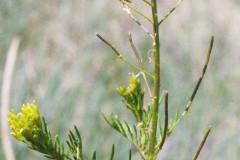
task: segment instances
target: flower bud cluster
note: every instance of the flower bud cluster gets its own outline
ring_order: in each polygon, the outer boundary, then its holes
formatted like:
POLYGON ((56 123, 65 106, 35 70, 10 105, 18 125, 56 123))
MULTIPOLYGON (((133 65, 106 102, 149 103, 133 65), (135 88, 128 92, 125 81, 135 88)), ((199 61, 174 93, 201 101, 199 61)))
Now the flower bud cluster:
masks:
POLYGON ((11 134, 18 140, 20 141, 27 142, 25 141, 31 142, 38 141, 40 137, 39 136, 41 135, 39 135, 42 131, 42 125, 41 121, 38 106, 34 103, 30 103, 32 104, 23 105, 20 113, 16 115, 13 111, 10 112, 8 121, 9 121, 12 132, 11 134))
POLYGON ((138 121, 141 121, 142 119, 142 115, 144 111, 143 104, 143 100, 144 94, 141 90, 141 83, 139 79, 137 79, 135 75, 131 75, 130 80, 129 86, 127 87, 121 87, 117 88, 118 93, 124 98, 123 101, 125 104, 127 108, 131 110, 138 121))

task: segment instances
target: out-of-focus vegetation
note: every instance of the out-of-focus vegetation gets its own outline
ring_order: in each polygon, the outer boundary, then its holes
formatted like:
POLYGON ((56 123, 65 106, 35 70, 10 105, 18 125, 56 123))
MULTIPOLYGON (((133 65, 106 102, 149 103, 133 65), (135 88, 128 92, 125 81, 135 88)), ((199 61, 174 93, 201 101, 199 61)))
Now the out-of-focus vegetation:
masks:
MULTIPOLYGON (((126 159, 130 144, 108 126, 101 116, 101 112, 107 113, 114 112, 124 116, 128 116, 114 88, 127 83, 128 73, 134 71, 118 59, 112 51, 101 43, 95 36, 95 32, 100 32, 113 42, 125 53, 124 57, 129 57, 135 60, 127 39, 127 31, 131 31, 135 42, 142 56, 145 68, 149 68, 153 65, 148 62, 149 39, 141 29, 122 11, 118 9, 121 5, 118 1, 108 0, 94 1, 90 0, 70 1, 21 1, 12 0, 8 1, 0 1, 0 83, 2 79, 2 73, 6 57, 6 53, 12 38, 16 35, 21 36, 21 44, 13 78, 11 94, 11 107, 18 112, 23 103, 34 101, 40 106, 40 110, 48 122, 50 128, 56 133, 60 133, 60 137, 65 137, 69 129, 72 129, 75 123, 78 127, 82 135, 85 150, 96 149, 99 159, 108 159, 112 143, 116 143, 117 155, 126 159)), ((239 107, 240 101, 239 81, 240 39, 240 3, 236 0, 213 0, 209 1, 205 0, 199 1, 186 0, 166 22, 160 27, 161 37, 162 89, 167 89, 169 93, 169 107, 173 114, 175 109, 183 110, 186 103, 197 80, 203 64, 211 34, 215 34, 215 44, 207 73, 194 103, 187 117, 175 131, 168 141, 159 158, 168 160, 177 159, 181 160, 190 159, 194 154, 207 126, 212 124, 212 131, 201 154, 199 159, 225 159, 238 160, 240 156, 239 150, 240 146, 240 111, 239 107)), ((14 149, 18 160, 31 159, 43 159, 42 155, 30 150, 14 140, 14 149)), ((177 0, 159 1, 159 11, 162 16, 172 8, 177 0)), ((0 145, 0 158, 5 156, 0 145)), ((145 7, 145 11, 151 13, 145 7)))

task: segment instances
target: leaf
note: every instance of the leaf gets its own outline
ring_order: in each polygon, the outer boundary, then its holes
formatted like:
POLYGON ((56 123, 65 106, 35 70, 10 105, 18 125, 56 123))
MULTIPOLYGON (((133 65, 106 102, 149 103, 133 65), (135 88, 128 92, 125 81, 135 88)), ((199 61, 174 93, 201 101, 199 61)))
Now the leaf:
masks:
POLYGON ((108 120, 104 114, 102 114, 106 122, 112 127, 120 133, 125 137, 127 137, 127 129, 124 128, 123 125, 119 120, 117 116, 111 113, 109 117, 109 118, 108 120))
POLYGON ((126 127, 127 127, 129 135, 130 135, 132 141, 133 137, 133 133, 132 129, 127 121, 124 121, 126 127))
POLYGON ((73 154, 71 155, 75 158, 73 159, 83 159, 82 146, 82 142, 80 134, 76 126, 74 126, 74 127, 76 134, 75 136, 74 134, 70 129, 68 137, 70 138, 66 141, 66 142, 69 148, 71 153, 73 154))
POLYGON ((113 143, 112 148, 110 160, 114 160, 114 155, 115 147, 113 143))
POLYGON ((137 128, 134 124, 133 129, 134 127, 134 134, 136 141, 137 144, 139 144, 139 140, 138 135, 137 131, 138 133, 137 128))

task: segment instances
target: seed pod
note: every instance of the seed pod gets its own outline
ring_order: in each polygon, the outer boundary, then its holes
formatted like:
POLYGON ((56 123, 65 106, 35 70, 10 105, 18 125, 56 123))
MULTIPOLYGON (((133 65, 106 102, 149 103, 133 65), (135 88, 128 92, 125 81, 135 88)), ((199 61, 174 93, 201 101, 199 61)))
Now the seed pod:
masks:
POLYGON ((132 0, 124 0, 127 2, 132 3, 132 0))

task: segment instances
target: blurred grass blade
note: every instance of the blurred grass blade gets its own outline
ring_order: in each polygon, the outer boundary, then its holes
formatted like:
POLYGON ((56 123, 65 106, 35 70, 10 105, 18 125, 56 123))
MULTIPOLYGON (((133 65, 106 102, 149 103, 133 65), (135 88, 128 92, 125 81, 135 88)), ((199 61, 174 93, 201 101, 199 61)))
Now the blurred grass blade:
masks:
POLYGON ((11 81, 14 68, 14 66, 20 42, 20 38, 19 37, 15 37, 12 41, 7 55, 7 58, 3 74, 2 88, 1 95, 1 116, 0 114, 1 120, 1 133, 3 149, 5 156, 6 160, 14 160, 15 158, 14 152, 11 143, 11 138, 9 133, 8 122, 8 115, 9 109, 10 95, 11 81))
POLYGON ((129 150, 129 156, 128 160, 131 160, 131 150, 129 150))
POLYGON ((94 149, 92 156, 92 160, 96 160, 96 151, 94 149))

